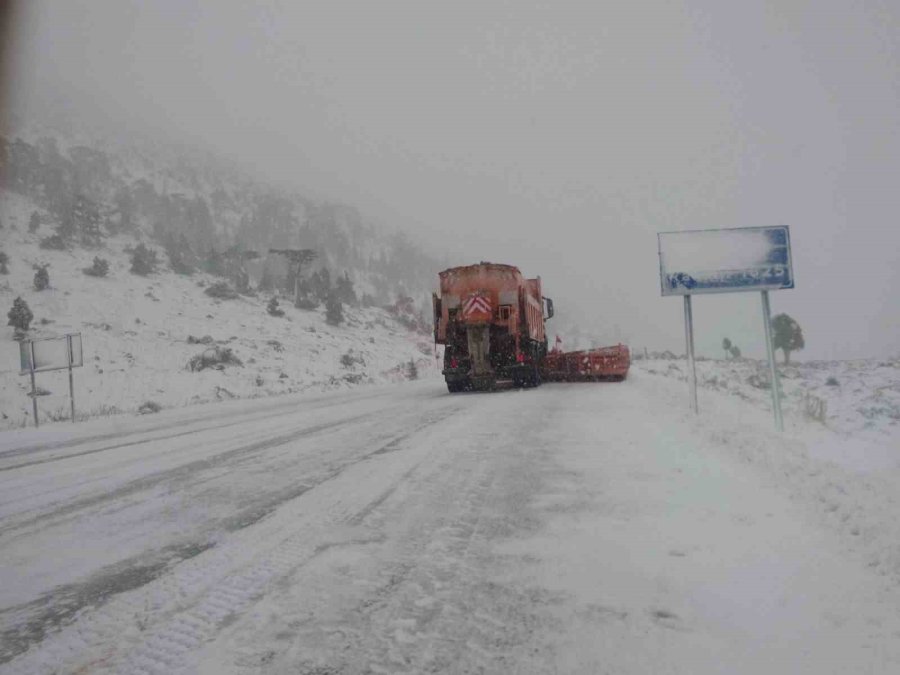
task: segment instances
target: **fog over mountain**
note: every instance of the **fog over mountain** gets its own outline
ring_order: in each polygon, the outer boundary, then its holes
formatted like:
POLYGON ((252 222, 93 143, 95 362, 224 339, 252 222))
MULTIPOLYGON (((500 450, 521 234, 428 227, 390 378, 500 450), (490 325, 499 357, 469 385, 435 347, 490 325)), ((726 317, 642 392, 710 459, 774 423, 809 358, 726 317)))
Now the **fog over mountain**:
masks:
MULTIPOLYGON (((210 0, 31 0, 19 3, 12 19, 6 118, 11 131, 34 122, 98 130, 126 141, 137 136, 180 146, 209 148, 260 179, 357 207, 367 220, 407 230, 434 258, 458 265, 485 259, 516 264, 528 275, 540 274, 560 313, 560 326, 575 326, 601 343, 624 339, 639 348, 684 350, 680 300, 660 297, 656 237, 659 231, 788 224, 791 228, 797 289, 772 294, 773 312, 787 312, 803 326, 807 346, 797 359, 886 356, 900 351, 900 237, 895 222, 900 206, 900 5, 894 2, 816 2, 607 4, 582 2, 233 2, 210 0)), ((698 351, 717 355, 726 335, 748 356, 764 355, 758 295, 698 298, 694 305, 698 351)))

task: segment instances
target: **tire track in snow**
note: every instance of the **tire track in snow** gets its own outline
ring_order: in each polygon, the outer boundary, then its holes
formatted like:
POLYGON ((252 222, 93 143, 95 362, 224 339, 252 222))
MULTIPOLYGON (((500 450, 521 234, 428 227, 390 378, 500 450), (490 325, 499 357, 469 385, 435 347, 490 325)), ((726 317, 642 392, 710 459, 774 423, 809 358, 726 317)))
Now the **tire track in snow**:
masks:
POLYGON ((42 513, 0 528, 0 535, 5 536, 13 532, 36 525, 61 515, 72 518, 75 512, 96 506, 105 502, 115 501, 140 491, 144 491, 198 470, 213 468, 239 457, 255 454, 339 427, 373 417, 376 413, 368 413, 299 429, 254 443, 240 446, 231 450, 183 464, 168 470, 151 474, 129 482, 113 490, 102 492, 65 503, 50 511, 42 513))
MULTIPOLYGON (((178 660, 173 660, 172 653, 187 654, 214 635, 228 617, 249 605, 275 580, 287 574, 328 548, 311 544, 322 524, 316 523, 286 538, 265 555, 256 552, 257 561, 233 572, 229 553, 212 550, 199 558, 183 559, 147 570, 147 577, 141 586, 147 593, 120 593, 129 589, 111 584, 111 593, 93 598, 73 592, 84 601, 66 610, 63 620, 73 618, 88 605, 101 606, 65 630, 76 635, 76 642, 82 643, 77 652, 94 653, 120 638, 124 626, 138 624, 141 632, 150 629, 127 661, 115 667, 115 672, 173 672, 178 660), (210 555, 217 557, 211 566, 201 559, 210 555)), ((414 428, 393 436, 378 448, 342 464, 313 485, 305 486, 295 494, 256 510, 249 519, 235 519, 236 530, 246 527, 269 515, 285 502, 336 479, 353 466, 396 448, 408 437, 455 414, 460 406, 433 412, 414 428)), ((14 649, 0 656, 0 664, 8 662, 30 646, 42 642, 49 630, 62 623, 58 615, 48 615, 46 624, 30 623, 31 635, 19 636, 14 649)), ((9 664, 17 666, 15 672, 45 672, 40 663, 68 659, 74 649, 63 642, 44 646, 54 656, 31 663, 27 654, 9 664)), ((349 514, 337 512, 337 523, 348 523, 373 508, 371 502, 349 514)), ((108 666, 116 647, 110 647, 108 653, 90 665, 91 671, 108 666)), ((341 425, 377 414, 371 413, 340 421, 341 425)), ((102 581, 102 577, 88 583, 94 588, 102 581)), ((376 502, 387 497, 379 495, 376 502)))
MULTIPOLYGON (((284 597, 268 601, 257 614, 273 618, 263 621, 250 616, 203 651, 209 661, 201 663, 210 673, 221 669, 249 675, 269 672, 324 673, 371 673, 474 672, 491 672, 520 672, 510 665, 524 652, 546 665, 545 646, 534 641, 535 634, 552 621, 545 609, 560 600, 539 589, 499 583, 484 568, 498 564, 491 551, 494 542, 536 526, 528 504, 547 464, 542 455, 529 452, 523 439, 532 437, 542 419, 523 421, 519 408, 507 420, 486 413, 494 426, 517 429, 513 437, 467 436, 463 446, 448 443, 440 463, 403 484, 407 487, 373 501, 364 518, 370 530, 400 533, 398 538, 339 553, 292 578, 284 597)), ((484 428, 483 420, 473 419, 467 428, 484 428)), ((536 667, 528 672, 548 672, 536 667)))
MULTIPOLYGON (((298 403, 292 402, 278 405, 260 412, 248 413, 236 420, 222 422, 224 415, 220 412, 184 421, 165 421, 165 429, 151 428, 146 430, 118 432, 68 440, 61 442, 29 446, 0 452, 0 460, 24 455, 35 454, 80 446, 116 438, 126 438, 143 434, 157 434, 145 438, 117 443, 80 452, 57 455, 6 466, 0 467, 1 472, 58 461, 150 443, 174 439, 194 434, 257 422, 279 417, 296 410, 298 403), (176 428, 204 423, 210 421, 216 422, 205 426, 195 426, 189 430, 172 433, 164 433, 176 428)), ((304 408, 305 412, 343 405, 344 401, 328 401, 322 405, 304 408)), ((355 401, 376 398, 376 393, 352 399, 355 401)), ((318 402, 322 399, 313 399, 318 402)))

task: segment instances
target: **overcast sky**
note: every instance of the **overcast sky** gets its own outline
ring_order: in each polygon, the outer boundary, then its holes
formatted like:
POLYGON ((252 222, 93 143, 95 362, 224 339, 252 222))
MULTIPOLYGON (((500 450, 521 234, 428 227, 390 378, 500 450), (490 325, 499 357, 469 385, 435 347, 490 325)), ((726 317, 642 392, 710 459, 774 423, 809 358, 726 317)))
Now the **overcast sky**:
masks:
MULTIPOLYGON (((98 118, 133 123, 177 139, 208 144, 268 177, 325 192, 412 232, 459 265, 483 259, 519 265, 526 275, 540 274, 557 307, 607 341, 620 337, 638 347, 684 349, 681 299, 660 297, 656 233, 668 230, 790 225, 797 289, 772 294, 773 312, 788 312, 803 326, 808 348, 798 358, 846 358, 900 354, 900 3, 780 0, 776 2, 503 2, 490 0, 346 2, 187 0, 27 0, 18 13, 12 81, 20 109, 50 92, 91 106, 98 118)), ((694 305, 698 351, 715 355, 727 335, 748 355, 764 355, 759 295, 697 296, 694 305)))

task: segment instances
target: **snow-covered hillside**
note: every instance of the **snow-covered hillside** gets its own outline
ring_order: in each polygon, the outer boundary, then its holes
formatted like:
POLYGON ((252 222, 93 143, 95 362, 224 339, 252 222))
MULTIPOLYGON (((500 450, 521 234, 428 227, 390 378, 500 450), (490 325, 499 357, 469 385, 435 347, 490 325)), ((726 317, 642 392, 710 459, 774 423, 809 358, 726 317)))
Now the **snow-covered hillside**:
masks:
POLYGON ((70 227, 69 239, 94 227, 96 236, 126 232, 152 238, 192 266, 206 269, 227 264, 222 257, 227 252, 252 252, 256 257, 246 267, 255 283, 265 277, 287 288, 294 288, 284 258, 270 249, 314 249, 316 256, 304 271, 325 271, 334 280, 346 274, 365 306, 387 305, 400 297, 413 297, 419 313, 430 313, 429 295, 437 271, 445 265, 423 251, 407 234, 384 222, 377 225, 352 205, 312 196, 302 186, 289 188, 261 180, 251 171, 200 149, 138 138, 117 139, 46 127, 32 121, 0 135, 0 186, 32 200, 46 222, 70 227))
MULTIPOLYGON (((128 234, 109 238, 100 249, 45 250, 38 247, 39 240, 53 231, 46 225, 33 234, 26 228, 33 202, 13 192, 0 193, 0 247, 9 257, 9 275, 0 276, 0 305, 5 316, 17 296, 24 298, 35 315, 29 335, 37 338, 81 331, 84 345, 84 367, 75 371, 75 392, 78 417, 135 411, 150 400, 165 408, 238 397, 260 397, 307 390, 330 389, 410 378, 411 361, 419 378, 436 375, 434 350, 430 335, 412 332, 387 311, 376 308, 344 308, 345 322, 338 327, 326 324, 322 307, 312 311, 296 310, 287 297, 280 300, 285 317, 270 317, 265 308, 271 295, 243 296, 230 300, 216 300, 203 292, 216 279, 206 274, 176 275, 160 264, 160 272, 144 277, 132 274, 127 250, 139 241, 128 234), (191 358, 216 347, 229 349, 242 364, 191 372, 187 365, 191 358), (49 265, 50 288, 39 292, 33 287, 34 265, 49 265), (83 274, 96 255, 110 262, 108 277, 98 278, 83 274)), ((0 336, 0 409, 2 428, 31 424, 30 378, 19 375, 18 345, 5 321, 0 336)), ((69 414, 67 373, 39 373, 37 385, 50 393, 38 399, 43 421, 69 414)))

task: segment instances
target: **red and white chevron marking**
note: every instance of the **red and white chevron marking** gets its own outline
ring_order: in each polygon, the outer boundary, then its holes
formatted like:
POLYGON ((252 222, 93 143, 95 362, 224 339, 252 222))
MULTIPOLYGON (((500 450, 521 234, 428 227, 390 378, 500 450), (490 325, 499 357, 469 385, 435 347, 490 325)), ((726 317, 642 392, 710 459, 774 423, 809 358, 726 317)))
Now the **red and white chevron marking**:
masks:
POLYGON ((492 307, 489 299, 482 296, 471 296, 464 301, 463 306, 463 315, 467 317, 472 314, 487 314, 489 317, 492 313, 492 307))

